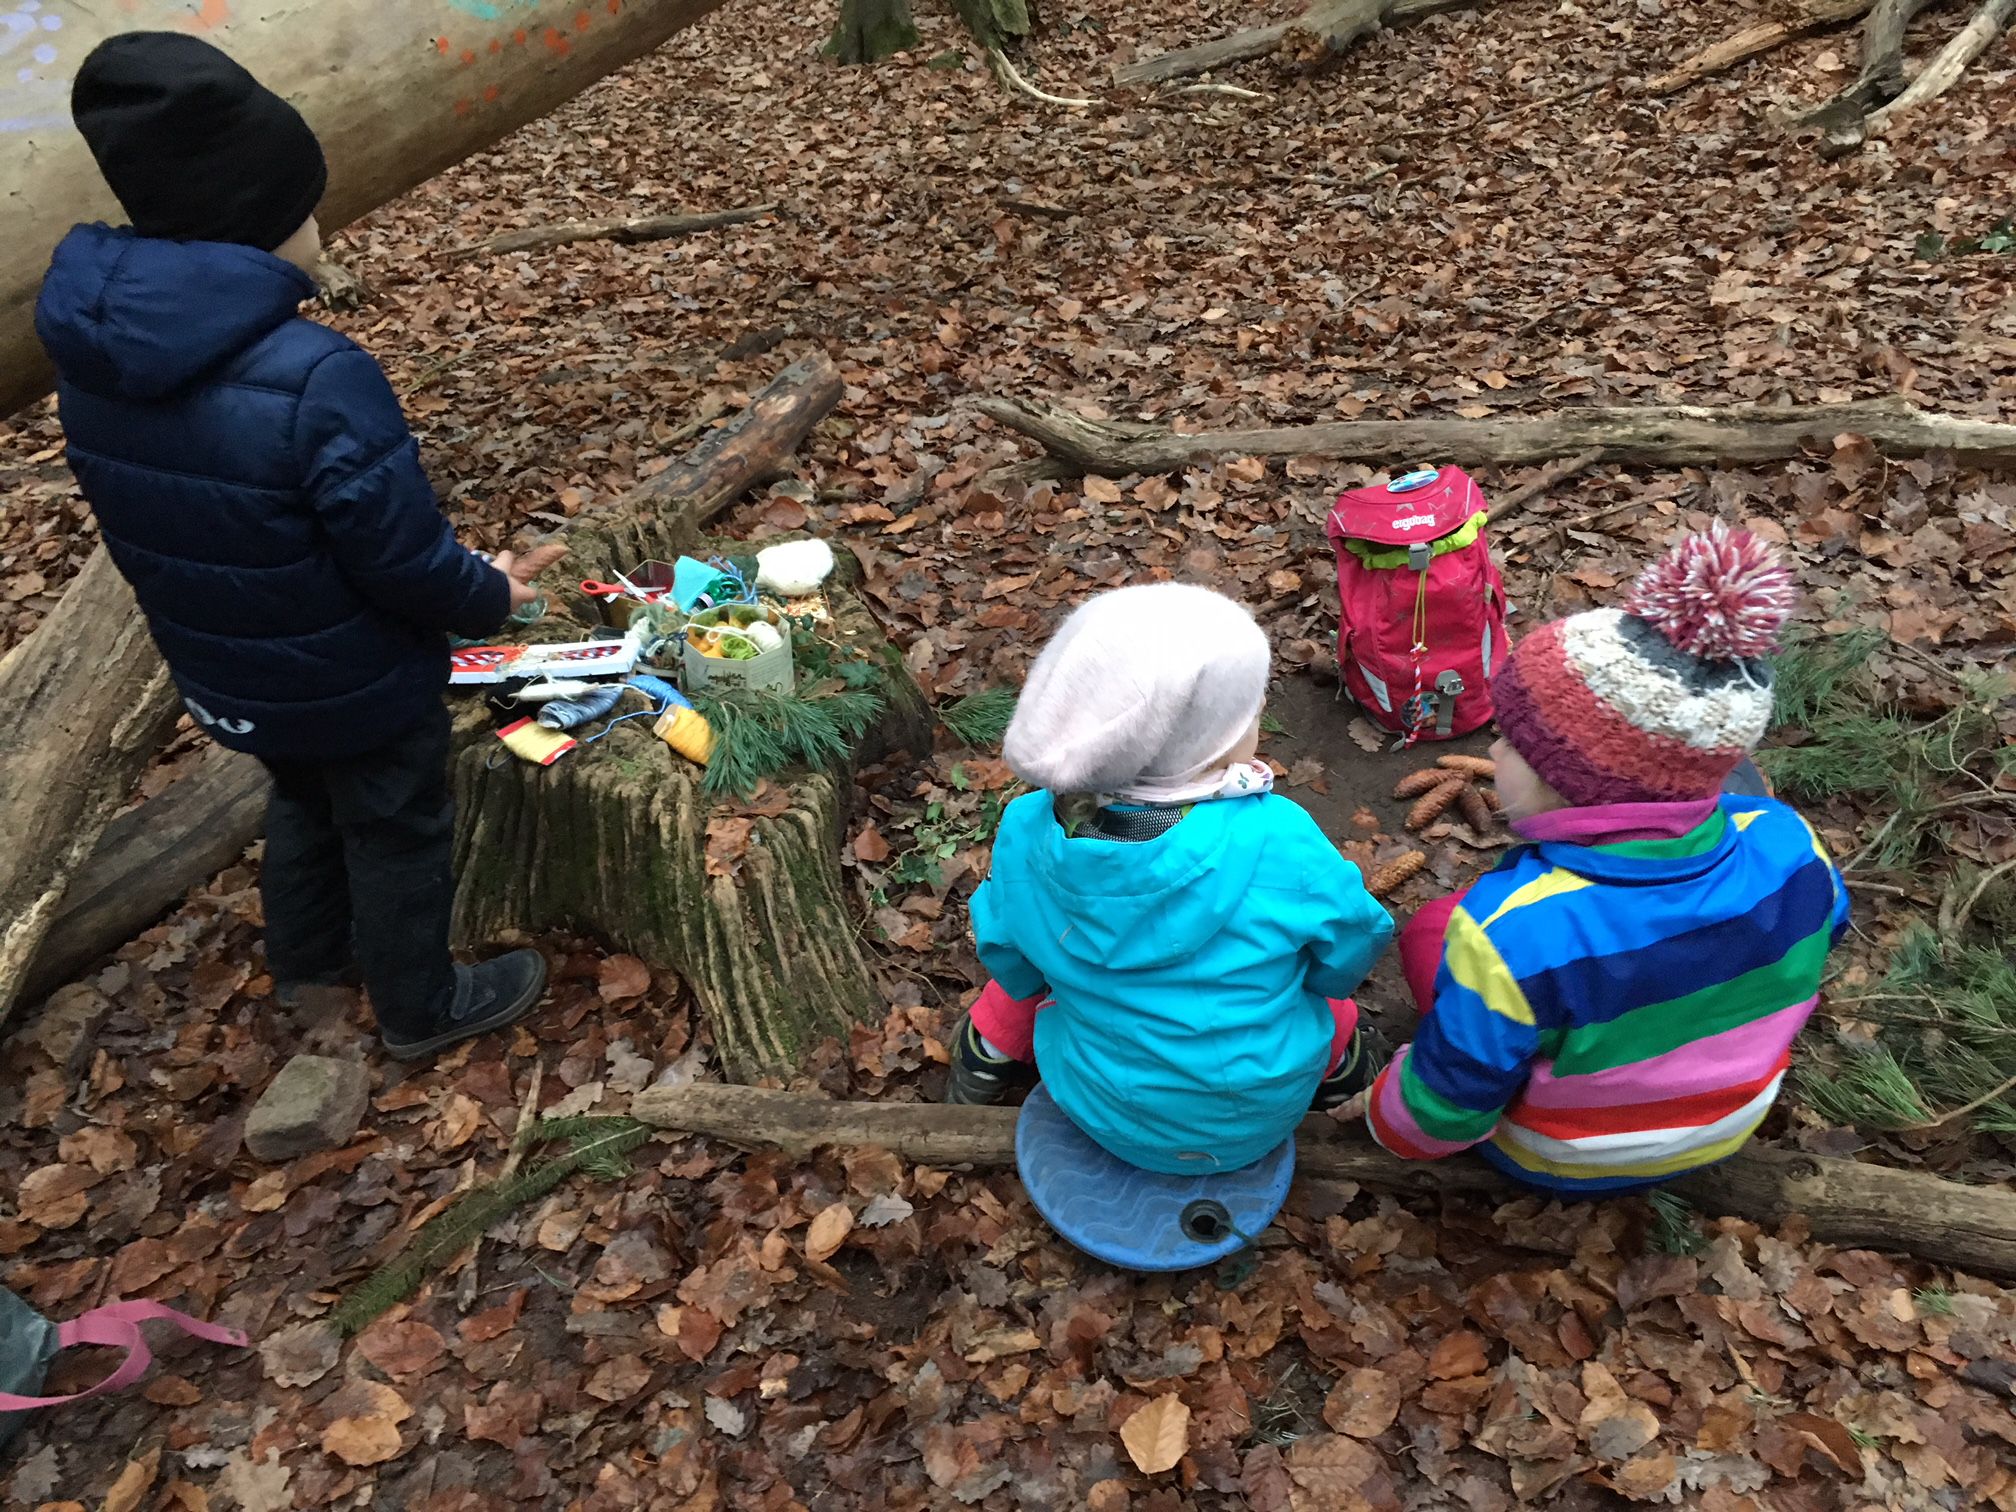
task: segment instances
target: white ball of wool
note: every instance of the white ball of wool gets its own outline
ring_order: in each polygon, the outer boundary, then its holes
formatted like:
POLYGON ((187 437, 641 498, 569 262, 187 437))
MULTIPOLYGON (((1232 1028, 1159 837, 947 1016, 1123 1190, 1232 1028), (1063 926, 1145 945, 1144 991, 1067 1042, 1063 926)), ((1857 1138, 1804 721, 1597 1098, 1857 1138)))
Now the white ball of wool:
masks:
POLYGON ((743 633, 757 648, 760 654, 782 647, 783 641, 781 633, 772 625, 766 621, 754 621, 744 628, 743 633))
POLYGON ((834 570, 835 560, 832 548, 822 540, 808 539, 777 544, 759 550, 756 556, 759 586, 785 597, 794 597, 814 592, 834 570))
POLYGON ((1055 793, 1115 793, 1145 781, 1188 780, 1235 747, 1258 716, 1265 699, 1271 657, 1266 636, 1243 606, 1217 593, 1193 585, 1166 583, 1123 588, 1094 597, 1070 615, 1032 667, 1004 742, 1004 757, 1022 780, 1055 793))

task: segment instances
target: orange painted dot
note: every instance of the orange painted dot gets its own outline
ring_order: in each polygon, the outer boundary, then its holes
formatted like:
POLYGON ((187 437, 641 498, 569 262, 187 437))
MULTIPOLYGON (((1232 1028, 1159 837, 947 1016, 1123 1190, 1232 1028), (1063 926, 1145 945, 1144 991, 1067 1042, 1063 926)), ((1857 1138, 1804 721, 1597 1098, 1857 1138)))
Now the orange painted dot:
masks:
POLYGON ((472 49, 465 49, 461 55, 461 60, 464 65, 474 64, 477 59, 477 53, 472 49))
POLYGON ((483 96, 486 102, 495 103, 501 98, 501 87, 495 84, 486 87, 483 96))
POLYGON ((465 97, 457 99, 454 103, 454 111, 457 116, 468 116, 473 109, 473 101, 465 97))
POLYGON ((583 9, 577 13, 574 23, 576 31, 584 32, 589 29, 591 22, 591 16, 589 10, 583 9))
POLYGON ((444 56, 450 52, 451 46, 449 39, 444 36, 436 39, 436 46, 439 53, 444 56))
POLYGON ((543 40, 548 48, 558 54, 565 55, 571 52, 571 42, 557 28, 549 27, 545 32, 543 40))
POLYGON ((488 45, 488 52, 493 55, 500 54, 502 49, 502 43, 500 39, 493 38, 488 45))
POLYGON ((622 0, 607 0, 607 9, 612 16, 620 14, 622 0))
POLYGON ((528 32, 524 29, 520 28, 515 31, 514 36, 515 43, 520 46, 525 46, 528 41, 528 32))

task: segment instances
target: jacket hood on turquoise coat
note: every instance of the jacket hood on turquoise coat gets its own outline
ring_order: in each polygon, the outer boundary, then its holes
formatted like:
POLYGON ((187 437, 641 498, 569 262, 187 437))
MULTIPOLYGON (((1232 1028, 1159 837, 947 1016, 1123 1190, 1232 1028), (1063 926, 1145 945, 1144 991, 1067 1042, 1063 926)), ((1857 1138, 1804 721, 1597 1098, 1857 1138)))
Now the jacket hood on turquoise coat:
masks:
POLYGON ((1293 1131, 1327 1065, 1335 1026, 1326 998, 1349 996, 1391 938, 1392 922, 1306 811, 1282 796, 1230 799, 1197 805, 1167 833, 1142 844, 1066 835, 1045 792, 1011 803, 994 848, 992 874, 972 900, 979 956, 1003 987, 1019 998, 1047 989, 1054 1000, 1036 1019, 1038 1067, 1061 1107, 1106 1149, 1143 1168, 1179 1172, 1236 1168, 1259 1158, 1293 1131))

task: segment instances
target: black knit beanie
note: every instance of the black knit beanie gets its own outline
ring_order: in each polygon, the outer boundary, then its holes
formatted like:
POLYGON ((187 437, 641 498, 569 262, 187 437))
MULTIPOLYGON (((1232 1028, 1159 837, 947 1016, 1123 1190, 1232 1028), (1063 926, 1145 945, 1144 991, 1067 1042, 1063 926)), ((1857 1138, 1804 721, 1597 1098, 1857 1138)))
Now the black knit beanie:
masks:
POLYGON ((318 140, 298 111, 215 46, 188 34, 134 31, 105 39, 90 53, 77 73, 72 92, 72 116, 135 230, 145 236, 175 240, 239 243, 270 251, 280 246, 308 221, 327 188, 326 163, 318 140))

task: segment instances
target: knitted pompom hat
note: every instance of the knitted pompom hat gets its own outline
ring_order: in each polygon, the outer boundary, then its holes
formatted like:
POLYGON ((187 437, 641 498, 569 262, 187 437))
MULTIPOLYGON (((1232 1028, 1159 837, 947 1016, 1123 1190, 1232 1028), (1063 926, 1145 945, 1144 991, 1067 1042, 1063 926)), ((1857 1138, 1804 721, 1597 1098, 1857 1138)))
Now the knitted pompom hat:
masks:
POLYGON ((1574 806, 1683 801, 1711 795, 1766 734, 1772 710, 1768 657, 1795 603, 1793 578, 1773 550, 1753 534, 1719 525, 1684 539, 1638 577, 1621 609, 1595 609, 1547 624, 1520 641, 1491 685, 1501 734, 1545 783, 1574 806))
POLYGON ((1194 778, 1236 746, 1261 712, 1269 676, 1270 652, 1266 636, 1243 606, 1203 587, 1167 582, 1123 588, 1091 598, 1071 614, 1036 660, 1003 743, 1005 759, 1023 781, 1058 794, 1121 794, 1143 783, 1165 784, 1194 778))

